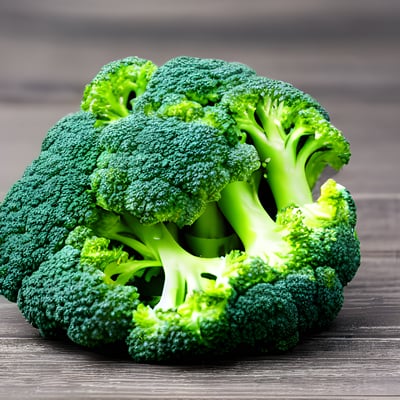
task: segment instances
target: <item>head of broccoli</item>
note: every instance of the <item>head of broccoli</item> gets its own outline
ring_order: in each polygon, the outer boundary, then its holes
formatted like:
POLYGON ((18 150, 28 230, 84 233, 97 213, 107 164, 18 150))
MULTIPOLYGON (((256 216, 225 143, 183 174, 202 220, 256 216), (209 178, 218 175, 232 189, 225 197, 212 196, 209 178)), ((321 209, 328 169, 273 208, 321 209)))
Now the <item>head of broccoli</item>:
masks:
POLYGON ((356 207, 349 191, 331 178, 321 185, 317 198, 313 197, 313 190, 326 165, 339 169, 350 160, 349 144, 340 131, 333 126, 326 111, 311 97, 289 84, 259 76, 246 65, 220 60, 178 57, 157 68, 151 61, 129 57, 106 65, 85 89, 80 111, 64 118, 51 129, 44 141, 41 153, 10 191, 0 206, 0 293, 18 304, 25 318, 46 337, 65 335, 80 345, 96 348, 124 341, 132 360, 143 362, 179 362, 231 353, 285 351, 296 345, 301 337, 312 330, 326 328, 339 312, 343 302, 343 288, 354 276, 360 263, 360 248, 356 230, 356 207))

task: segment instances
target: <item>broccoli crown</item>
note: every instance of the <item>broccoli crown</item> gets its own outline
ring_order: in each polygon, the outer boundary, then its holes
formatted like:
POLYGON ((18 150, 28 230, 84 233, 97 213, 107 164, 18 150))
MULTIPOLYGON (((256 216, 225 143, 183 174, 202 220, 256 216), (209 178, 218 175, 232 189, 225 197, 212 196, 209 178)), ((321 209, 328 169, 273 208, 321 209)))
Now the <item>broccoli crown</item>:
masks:
POLYGON ((123 342, 133 360, 140 362, 179 362, 242 351, 246 354, 289 350, 308 332, 327 327, 340 311, 343 301, 343 288, 354 276, 360 263, 360 244, 356 233, 357 209, 350 192, 331 178, 322 184, 318 198, 313 198, 313 190, 326 164, 338 170, 350 160, 349 142, 331 123, 328 114, 316 100, 287 83, 258 76, 251 68, 239 63, 190 57, 178 57, 157 68, 151 61, 129 57, 106 65, 85 89, 80 111, 65 117, 50 130, 44 141, 41 153, 12 188, 0 207, 0 293, 15 301, 28 321, 47 337, 64 335, 84 346, 100 348, 108 344, 123 342))
POLYGON ((260 166, 257 153, 252 146, 237 143, 232 145, 214 129, 206 125, 198 123, 185 123, 175 118, 163 119, 132 114, 126 118, 121 119, 103 130, 100 137, 100 147, 102 151, 96 169, 91 176, 92 189, 96 193, 97 203, 105 209, 120 213, 127 211, 139 219, 141 223, 173 222, 180 226, 192 224, 204 210, 208 203, 219 199, 221 190, 232 181, 245 179, 260 166))
POLYGON ((90 186, 90 175, 95 167, 98 154, 96 142, 98 131, 94 128, 95 118, 91 113, 78 112, 65 117, 50 129, 43 143, 40 155, 26 170, 21 179, 13 185, 0 206, 0 292, 10 300, 15 301, 22 279, 37 269, 40 264, 64 245, 66 237, 72 229, 93 217, 94 200, 87 190, 90 186))
POLYGON ((86 85, 81 103, 81 109, 85 111, 90 111, 94 113, 96 117, 96 126, 104 126, 117 119, 127 116, 131 111, 136 101, 145 91, 148 83, 153 73, 157 70, 157 66, 151 61, 135 57, 128 57, 123 59, 110 62, 101 68, 99 72, 90 83, 86 85))
POLYGON ((267 111, 271 113, 271 118, 275 117, 286 132, 290 131, 293 123, 293 119, 298 113, 311 108, 316 109, 324 119, 329 120, 329 114, 314 98, 295 87, 290 83, 258 76, 253 76, 242 84, 234 87, 229 91, 225 92, 221 102, 236 114, 238 118, 242 115, 256 111, 256 107, 260 102, 267 111))

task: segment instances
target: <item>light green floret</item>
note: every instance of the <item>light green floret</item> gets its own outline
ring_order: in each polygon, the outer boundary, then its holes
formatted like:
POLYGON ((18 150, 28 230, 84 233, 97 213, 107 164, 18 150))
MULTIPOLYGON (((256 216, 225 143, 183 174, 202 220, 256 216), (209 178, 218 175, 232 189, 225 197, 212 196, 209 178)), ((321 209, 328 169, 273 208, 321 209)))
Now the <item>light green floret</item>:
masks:
POLYGON ((266 179, 271 190, 278 210, 293 204, 302 205, 313 202, 311 191, 323 170, 328 165, 337 170, 349 161, 350 155, 349 143, 343 135, 329 121, 329 117, 325 111, 314 99, 287 83, 263 78, 255 78, 236 88, 226 94, 222 101, 228 112, 235 121, 242 134, 255 146, 264 165, 266 179))
POLYGON ((136 101, 146 90, 147 85, 153 73, 157 70, 157 66, 153 62, 135 57, 128 57, 121 60, 112 61, 104 66, 88 85, 86 85, 81 103, 81 109, 85 111, 91 111, 96 117, 96 126, 103 126, 113 121, 127 116, 131 111, 136 101))

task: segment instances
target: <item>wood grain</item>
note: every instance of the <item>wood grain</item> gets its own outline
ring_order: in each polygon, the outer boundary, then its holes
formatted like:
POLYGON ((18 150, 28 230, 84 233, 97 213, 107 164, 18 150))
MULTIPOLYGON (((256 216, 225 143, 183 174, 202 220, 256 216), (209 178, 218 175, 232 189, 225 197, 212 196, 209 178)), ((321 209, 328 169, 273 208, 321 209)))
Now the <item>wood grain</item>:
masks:
POLYGON ((151 0, 144 2, 132 0, 96 0, 96 8, 91 0, 60 2, 49 0, 2 0, 0 7, 0 200, 38 153, 46 131, 62 116, 77 109, 84 85, 107 61, 131 55, 152 59, 159 64, 172 57, 183 54, 243 61, 262 74, 291 82, 314 96, 329 110, 332 120, 347 136, 352 146, 352 161, 335 178, 353 192, 358 208, 358 228, 362 249, 362 264, 357 275, 345 290, 345 304, 330 329, 306 337, 291 353, 216 360, 209 364, 177 366, 136 364, 116 351, 92 352, 63 340, 45 340, 21 316, 16 306, 0 296, 0 400, 157 399, 400 399, 400 178, 400 143, 398 134, 400 101, 400 53, 397 46, 400 33, 400 3, 396 0, 361 0, 326 2, 315 0, 282 0, 278 2, 261 0, 207 0, 196 2, 151 0))

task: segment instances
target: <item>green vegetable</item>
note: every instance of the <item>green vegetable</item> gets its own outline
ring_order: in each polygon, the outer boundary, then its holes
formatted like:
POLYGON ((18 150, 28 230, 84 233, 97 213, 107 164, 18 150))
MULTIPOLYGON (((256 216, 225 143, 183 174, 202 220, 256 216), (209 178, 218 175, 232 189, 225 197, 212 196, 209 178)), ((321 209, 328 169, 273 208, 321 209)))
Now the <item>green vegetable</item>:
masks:
POLYGON ((40 156, 28 167, 19 181, 15 183, 6 196, 0 207, 0 292, 12 301, 16 301, 23 277, 28 276, 53 254, 62 248, 69 233, 77 226, 84 225, 92 218, 95 206, 93 196, 88 190, 90 183, 90 176, 96 165, 99 151, 96 141, 98 131, 94 126, 96 120, 92 113, 77 112, 62 119, 50 129, 43 143, 40 156))
POLYGON ((314 186, 327 164, 337 170, 349 161, 350 155, 349 144, 340 132, 329 121, 328 115, 316 101, 287 83, 269 80, 264 78, 251 79, 241 86, 236 88, 225 96, 223 102, 234 119, 242 134, 249 137, 258 151, 261 159, 265 164, 267 179, 278 209, 282 209, 293 203, 298 204, 305 204, 313 202, 309 188, 314 186))
POLYGON ((124 342, 132 359, 141 362, 178 362, 233 353, 259 353, 290 350, 307 332, 328 327, 340 310, 343 302, 343 288, 354 276, 360 263, 360 247, 356 232, 356 206, 349 191, 331 178, 316 187, 326 165, 338 170, 350 159, 349 143, 331 123, 327 113, 315 100, 289 84, 259 76, 246 65, 219 60, 178 57, 157 68, 151 61, 129 57, 106 65, 85 88, 80 111, 65 117, 50 130, 43 143, 42 152, 10 190, 0 207, 0 293, 17 303, 26 319, 46 337, 66 335, 76 343, 93 348, 124 342), (313 189, 321 191, 317 199, 312 197, 313 189))
POLYGON ((83 94, 81 105, 81 109, 85 111, 91 111, 96 117, 96 122, 95 126, 102 126, 120 118, 125 117, 129 114, 133 107, 135 102, 145 91, 150 78, 157 68, 153 62, 135 57, 129 57, 124 59, 113 61, 105 65, 86 87, 83 94))

